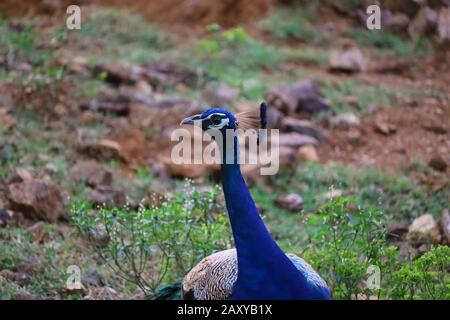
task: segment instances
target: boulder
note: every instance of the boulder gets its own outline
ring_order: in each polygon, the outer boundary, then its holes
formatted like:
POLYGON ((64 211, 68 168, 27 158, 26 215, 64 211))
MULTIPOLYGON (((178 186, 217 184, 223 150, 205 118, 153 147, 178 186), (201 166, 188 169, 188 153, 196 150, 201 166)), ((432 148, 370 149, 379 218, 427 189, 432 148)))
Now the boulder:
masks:
POLYGON ((303 162, 308 161, 315 162, 319 162, 319 158, 315 147, 311 145, 306 145, 297 149, 296 156, 298 160, 303 162))
MULTIPOLYGON (((314 138, 308 135, 301 134, 294 132, 290 133, 283 133, 279 134, 279 146, 284 146, 294 148, 298 148, 305 145, 317 145, 318 143, 317 139, 314 138)), ((272 143, 274 142, 273 140, 272 143)))
POLYGON ((216 90, 208 89, 204 90, 202 94, 202 98, 210 105, 214 106, 233 105, 239 95, 239 90, 228 86, 223 84, 221 84, 216 90))
POLYGON ((282 117, 281 122, 281 129, 288 132, 291 131, 296 132, 302 134, 311 136, 320 141, 325 138, 325 134, 322 129, 317 126, 312 122, 307 120, 302 120, 292 117, 286 116, 288 117, 282 117))
POLYGON ((331 50, 329 58, 329 67, 330 71, 334 72, 338 72, 355 73, 365 71, 367 68, 367 62, 361 50, 357 47, 348 43, 343 45, 341 49, 335 50, 331 50))
POLYGON ((120 160, 125 161, 121 145, 117 141, 106 139, 101 139, 95 143, 82 146, 79 149, 81 153, 91 158, 101 161, 120 160))
POLYGON ((434 242, 439 242, 440 236, 439 227, 435 220, 431 214, 425 214, 415 219, 409 227, 407 236, 407 240, 420 241, 418 242, 430 240, 434 242))
POLYGON ((436 30, 436 26, 438 18, 438 13, 434 10, 427 6, 423 6, 418 12, 414 18, 409 25, 408 29, 408 33, 412 38, 416 38, 425 35, 430 35, 434 34, 436 30))
POLYGON ((316 114, 324 112, 332 112, 332 108, 319 88, 313 80, 309 79, 305 79, 291 84, 277 87, 269 90, 266 95, 267 100, 269 104, 274 106, 285 114, 291 115, 297 113, 316 114))
POLYGON ((0 131, 4 131, 8 130, 13 127, 16 123, 16 119, 13 116, 9 115, 7 109, 0 107, 0 131))
POLYGON ((352 113, 344 113, 346 114, 341 114, 333 117, 329 119, 330 127, 345 130, 349 129, 354 126, 359 126, 360 124, 360 118, 352 113))
POLYGON ((294 212, 300 210, 303 206, 303 198, 299 195, 295 193, 290 193, 285 196, 275 200, 275 204, 280 207, 288 210, 294 212))
POLYGON ((430 167, 437 171, 444 172, 447 170, 447 163, 443 157, 439 155, 434 155, 430 160, 428 164, 429 164, 430 167))
POLYGON ((86 200, 92 203, 97 206, 116 207, 124 207, 127 203, 127 199, 125 193, 123 189, 118 187, 103 186, 99 186, 98 188, 94 190, 92 194, 87 197, 86 200))
POLYGON ((440 225, 442 232, 444 242, 448 245, 450 245, 450 214, 448 209, 444 209, 441 214, 440 219, 440 225))
POLYGON ((90 163, 77 163, 71 168, 70 172, 70 176, 73 181, 83 182, 92 187, 96 187, 101 185, 108 186, 112 185, 112 173, 108 170, 101 167, 101 166, 90 163))
POLYGON ((10 183, 7 187, 7 198, 9 202, 9 207, 13 210, 23 213, 26 217, 51 222, 56 222, 61 215, 65 214, 66 209, 61 188, 53 183, 36 179, 24 179, 23 181, 10 183))
POLYGON ((387 10, 382 13, 381 18, 382 16, 382 29, 385 30, 393 32, 406 32, 408 28, 409 22, 410 24, 410 19, 408 15, 404 13, 400 12, 392 12, 387 10))

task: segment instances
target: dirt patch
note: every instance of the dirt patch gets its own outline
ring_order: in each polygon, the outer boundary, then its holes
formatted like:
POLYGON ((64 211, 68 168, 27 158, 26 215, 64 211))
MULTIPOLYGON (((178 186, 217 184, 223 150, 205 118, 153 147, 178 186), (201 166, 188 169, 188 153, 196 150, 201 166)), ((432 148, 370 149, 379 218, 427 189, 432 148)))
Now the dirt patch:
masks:
POLYGON ((67 0, 58 1, 52 0, 36 0, 24 2, 19 2, 11 0, 4 0, 0 5, 0 12, 7 16, 29 16, 37 14, 64 14, 67 6, 71 4, 86 5, 114 6, 127 9, 136 12, 151 21, 167 25, 177 25, 204 26, 211 23, 218 23, 224 27, 228 27, 260 19, 266 15, 270 8, 272 0, 257 0, 253 1, 239 0, 224 0, 220 1, 200 0, 174 0, 158 1, 138 0, 134 1, 124 0, 77 0, 79 1, 67 0))
MULTIPOLYGON (((401 107, 383 108, 372 114, 367 115, 361 118, 361 125, 345 130, 334 129, 330 133, 328 142, 321 147, 321 158, 327 161, 334 161, 353 164, 357 166, 369 166, 393 171, 408 168, 414 160, 419 160, 426 164, 435 156, 439 156, 449 163, 450 159, 450 122, 446 121, 450 116, 450 108, 448 104, 431 99, 429 102, 425 101, 423 105, 415 107, 401 107)), ((443 174, 450 177, 450 172, 448 168, 443 174)))

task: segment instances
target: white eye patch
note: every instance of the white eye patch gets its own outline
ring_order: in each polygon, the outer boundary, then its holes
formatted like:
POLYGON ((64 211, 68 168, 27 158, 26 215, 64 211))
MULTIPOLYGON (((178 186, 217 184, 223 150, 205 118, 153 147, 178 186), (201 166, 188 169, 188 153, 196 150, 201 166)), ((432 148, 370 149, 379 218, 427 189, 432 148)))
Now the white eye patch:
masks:
POLYGON ((213 113, 207 117, 210 123, 208 127, 210 129, 221 129, 228 125, 230 121, 228 117, 224 114, 220 113, 213 113))

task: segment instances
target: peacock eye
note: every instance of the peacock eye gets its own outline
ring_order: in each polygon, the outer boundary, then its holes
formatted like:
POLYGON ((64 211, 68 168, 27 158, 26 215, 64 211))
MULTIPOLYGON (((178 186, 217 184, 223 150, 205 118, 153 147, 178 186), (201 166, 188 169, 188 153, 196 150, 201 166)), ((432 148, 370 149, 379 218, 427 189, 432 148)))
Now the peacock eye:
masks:
POLYGON ((210 120, 213 125, 217 125, 221 124, 222 120, 222 118, 218 115, 212 115, 210 119, 210 120))

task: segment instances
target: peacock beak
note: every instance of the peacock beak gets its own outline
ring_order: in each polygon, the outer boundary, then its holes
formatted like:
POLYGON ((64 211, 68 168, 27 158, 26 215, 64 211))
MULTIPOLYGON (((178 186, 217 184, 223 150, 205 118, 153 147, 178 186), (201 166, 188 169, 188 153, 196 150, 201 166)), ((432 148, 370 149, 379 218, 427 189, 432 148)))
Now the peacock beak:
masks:
POLYGON ((180 125, 194 125, 195 121, 197 121, 201 120, 201 115, 199 114, 197 114, 186 118, 181 121, 180 125))

